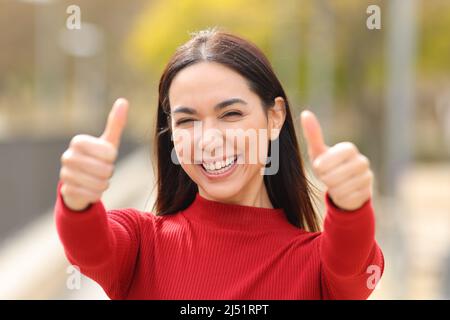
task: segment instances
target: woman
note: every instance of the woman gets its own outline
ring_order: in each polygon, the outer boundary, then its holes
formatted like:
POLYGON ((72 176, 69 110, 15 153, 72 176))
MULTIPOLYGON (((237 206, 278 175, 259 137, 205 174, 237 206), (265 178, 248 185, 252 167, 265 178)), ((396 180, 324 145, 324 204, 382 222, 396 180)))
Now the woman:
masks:
POLYGON ((352 143, 345 142, 329 147, 324 143, 319 123, 311 112, 303 111, 301 120, 314 173, 327 187, 325 198, 327 213, 322 232, 312 202, 311 186, 306 178, 287 97, 269 62, 257 47, 240 37, 213 29, 199 32, 178 49, 168 64, 160 80, 155 142, 158 194, 152 213, 131 209, 105 210, 100 198, 113 172, 121 135, 125 125, 128 106, 126 99, 117 100, 110 113, 104 133, 99 138, 86 135, 76 135, 61 158, 62 165, 55 209, 56 227, 69 261, 80 268, 82 273, 98 282, 111 299, 366 299, 373 290, 384 269, 383 255, 375 240, 374 213, 371 201, 373 175, 368 161, 352 143))

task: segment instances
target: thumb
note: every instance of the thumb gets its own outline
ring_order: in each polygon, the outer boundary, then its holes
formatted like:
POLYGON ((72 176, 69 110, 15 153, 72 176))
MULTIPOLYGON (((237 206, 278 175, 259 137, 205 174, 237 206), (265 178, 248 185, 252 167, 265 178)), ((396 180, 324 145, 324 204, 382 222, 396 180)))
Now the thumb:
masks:
POLYGON ((99 138, 107 141, 111 143, 117 148, 119 147, 121 135, 126 124, 129 105, 128 101, 123 98, 118 98, 115 102, 109 114, 107 121, 106 127, 103 133, 99 138))
POLYGON ((303 130, 308 146, 308 152, 312 162, 320 155, 328 149, 328 148, 324 141, 322 132, 320 124, 315 115, 310 110, 306 110, 301 113, 301 123, 303 130))

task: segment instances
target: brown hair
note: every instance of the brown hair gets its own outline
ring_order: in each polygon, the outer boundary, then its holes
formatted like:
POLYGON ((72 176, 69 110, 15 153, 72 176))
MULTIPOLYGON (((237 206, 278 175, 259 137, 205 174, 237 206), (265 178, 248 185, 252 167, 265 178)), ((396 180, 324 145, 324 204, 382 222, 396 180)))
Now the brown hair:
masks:
POLYGON ((202 61, 216 62, 228 67, 242 75, 247 81, 250 89, 260 97, 265 111, 274 105, 274 99, 279 96, 285 100, 286 112, 286 118, 279 135, 279 165, 278 172, 273 175, 264 175, 264 182, 270 199, 274 208, 283 208, 290 223, 300 228, 311 231, 319 231, 319 218, 316 214, 311 199, 312 194, 311 186, 304 173, 304 167, 300 153, 287 97, 268 60, 260 49, 250 42, 235 35, 214 28, 196 32, 190 40, 178 48, 168 63, 160 79, 156 129, 154 140, 154 150, 157 164, 156 173, 157 195, 153 210, 158 215, 173 214, 188 207, 193 201, 198 190, 196 183, 185 173, 181 166, 171 162, 171 154, 174 147, 171 136, 170 119, 170 107, 168 94, 171 83, 177 73, 186 67, 202 61))

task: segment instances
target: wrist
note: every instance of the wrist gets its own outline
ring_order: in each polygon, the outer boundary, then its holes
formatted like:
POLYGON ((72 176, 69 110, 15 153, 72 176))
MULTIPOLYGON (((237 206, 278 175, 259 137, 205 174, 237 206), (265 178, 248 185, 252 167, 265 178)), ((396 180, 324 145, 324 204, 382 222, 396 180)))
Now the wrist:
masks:
POLYGON ((93 203, 83 204, 73 204, 66 200, 64 196, 65 195, 61 195, 62 201, 64 206, 68 209, 75 212, 82 212, 86 211, 91 208, 92 204, 93 203))
POLYGON ((335 203, 329 193, 330 192, 326 192, 326 199, 329 205, 331 206, 335 209, 339 211, 346 212, 354 212, 359 210, 363 207, 369 202, 370 198, 365 201, 361 205, 356 208, 349 209, 340 207, 340 206, 335 203))

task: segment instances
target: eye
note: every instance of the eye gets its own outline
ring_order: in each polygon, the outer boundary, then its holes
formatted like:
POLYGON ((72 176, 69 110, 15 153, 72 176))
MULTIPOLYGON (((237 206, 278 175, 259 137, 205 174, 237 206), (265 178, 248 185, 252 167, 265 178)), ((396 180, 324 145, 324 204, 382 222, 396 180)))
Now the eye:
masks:
POLYGON ((177 120, 176 125, 180 125, 185 123, 193 121, 193 119, 183 119, 178 121, 177 120))
POLYGON ((240 116, 243 114, 241 113, 236 111, 232 111, 230 112, 229 112, 223 115, 222 117, 235 116, 240 116))

